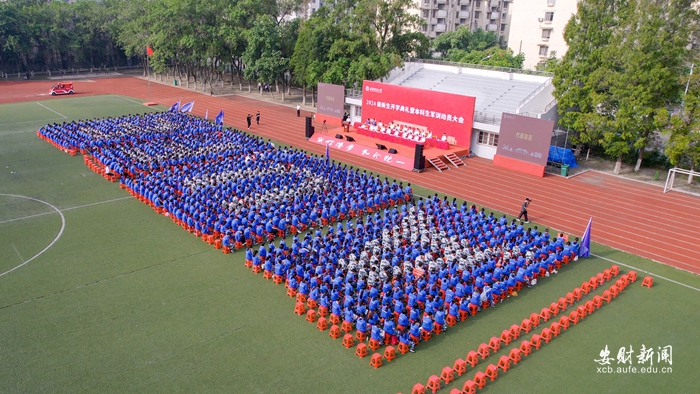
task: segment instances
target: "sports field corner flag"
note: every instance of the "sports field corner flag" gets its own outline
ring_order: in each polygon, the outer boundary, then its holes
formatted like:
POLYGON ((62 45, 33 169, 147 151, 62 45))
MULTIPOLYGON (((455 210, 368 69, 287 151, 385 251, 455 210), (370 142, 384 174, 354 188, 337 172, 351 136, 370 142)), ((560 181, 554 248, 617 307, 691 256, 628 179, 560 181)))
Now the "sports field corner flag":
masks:
POLYGON ((154 52, 152 48, 149 46, 147 46, 146 49, 147 56, 153 56, 154 52))
POLYGON ((193 108, 195 102, 193 100, 192 102, 186 103, 181 106, 180 109, 181 112, 192 112, 193 108))
POLYGON ((589 257, 590 255, 590 239, 591 233, 592 217, 591 217, 584 233, 579 251, 579 256, 582 257, 589 257))
POLYGON ((179 101, 175 103, 170 107, 169 111, 173 111, 174 112, 179 110, 180 102, 181 101, 179 101))
POLYGON ((224 115, 224 113, 223 108, 218 115, 217 115, 215 119, 215 123, 218 125, 223 125, 224 115))

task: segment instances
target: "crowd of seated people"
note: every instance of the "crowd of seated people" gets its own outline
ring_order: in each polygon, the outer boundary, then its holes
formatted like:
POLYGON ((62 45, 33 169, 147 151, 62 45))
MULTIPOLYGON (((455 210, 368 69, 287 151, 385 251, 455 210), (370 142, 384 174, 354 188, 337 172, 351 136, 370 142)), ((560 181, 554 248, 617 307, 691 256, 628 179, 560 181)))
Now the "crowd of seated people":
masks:
POLYGON ((388 124, 383 124, 382 122, 375 119, 367 119, 364 126, 371 131, 398 137, 419 143, 424 143, 428 140, 432 139, 447 142, 447 136, 444 132, 441 137, 434 136, 432 132, 426 128, 420 128, 396 123, 392 122, 388 124))
POLYGON ((218 126, 187 114, 170 112, 67 123, 43 127, 38 133, 65 149, 79 149, 120 175, 121 186, 190 231, 220 238, 226 248, 246 247, 246 264, 286 279, 286 284, 379 343, 403 342, 411 347, 434 332, 446 329, 449 320, 458 321, 509 296, 518 286, 535 284, 536 277, 556 272, 557 263, 575 257, 579 244, 568 244, 561 238, 499 218, 465 205, 434 197, 413 202, 411 187, 333 163, 292 148, 278 148, 258 137, 218 126), (289 246, 282 239, 276 247, 273 240, 289 232, 295 234, 289 246), (256 251, 252 247, 256 242, 262 245, 256 251), (312 229, 300 237, 298 232, 312 229), (328 225, 325 235, 320 229, 328 225))
POLYGON ((240 248, 280 236, 371 212, 411 197, 410 184, 406 186, 335 163, 327 163, 325 159, 292 148, 277 148, 271 143, 237 130, 227 129, 190 115, 177 112, 159 113, 75 122, 47 126, 38 131, 41 135, 62 147, 79 150, 94 157, 113 173, 118 174, 121 185, 138 198, 197 235, 213 235, 231 249, 240 248))
POLYGON ((381 344, 396 344, 399 340, 412 348, 415 344, 448 327, 447 321, 457 322, 508 297, 521 286, 533 286, 539 276, 557 272, 558 265, 575 257, 579 245, 565 242, 561 236, 551 237, 547 230, 525 229, 515 221, 508 223, 505 216, 499 219, 464 204, 436 197, 396 206, 355 220, 329 227, 325 235, 320 229, 305 234, 302 240, 295 236, 289 247, 283 240, 278 247, 271 243, 246 252, 247 264, 260 267, 271 275, 286 278, 286 284, 326 310, 339 321, 348 322, 365 337, 381 344))

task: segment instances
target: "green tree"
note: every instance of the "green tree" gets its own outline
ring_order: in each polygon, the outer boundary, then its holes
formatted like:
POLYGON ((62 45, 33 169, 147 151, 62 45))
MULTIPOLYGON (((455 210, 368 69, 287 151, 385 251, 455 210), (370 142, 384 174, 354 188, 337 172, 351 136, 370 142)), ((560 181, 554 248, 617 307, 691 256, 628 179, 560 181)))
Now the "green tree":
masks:
POLYGON ((323 82, 347 85, 361 84, 363 80, 369 80, 383 78, 394 68, 402 65, 406 55, 423 56, 427 53, 429 43, 426 37, 418 31, 423 23, 421 18, 409 11, 414 7, 413 0, 337 0, 326 3, 302 25, 291 61, 295 79, 313 90, 318 82, 323 82))
POLYGON ((536 69, 539 71, 549 72, 553 72, 558 65, 561 60, 556 56, 558 51, 551 51, 549 57, 543 61, 542 61, 536 65, 536 69))
POLYGON ((554 69, 553 83, 555 88, 553 94, 557 100, 560 119, 559 124, 573 131, 570 136, 579 149, 581 144, 600 145, 606 118, 609 114, 602 112, 606 107, 603 102, 607 97, 609 87, 602 81, 610 65, 605 62, 603 54, 611 42, 613 33, 618 26, 627 0, 582 0, 577 5, 577 11, 567 23, 564 33, 564 37, 569 49, 554 69))
POLYGON ((524 54, 514 55, 513 51, 509 48, 505 49, 498 47, 491 47, 485 50, 473 50, 469 51, 457 49, 451 49, 446 56, 449 61, 472 64, 477 64, 498 67, 504 67, 518 69, 522 69, 524 60, 524 54))
MULTIPOLYGON (((684 95, 682 104, 679 109, 671 118, 671 125, 669 128, 670 135, 668 143, 666 145, 666 153, 671 164, 678 167, 686 167, 695 171, 700 163, 700 75, 693 73, 683 78, 682 81, 686 83, 687 91, 684 95)), ((690 59, 695 61, 700 59, 696 56, 690 59)), ((692 177, 689 177, 688 183, 692 182, 692 177)), ((697 48, 692 51, 697 53, 697 48)))
POLYGON ((617 148, 624 142, 639 153, 634 171, 640 170, 646 146, 654 134, 666 126, 669 120, 668 106, 678 99, 681 88, 679 76, 683 69, 683 63, 691 37, 688 26, 695 18, 691 0, 683 1, 674 1, 641 0, 630 3, 630 17, 623 30, 618 31, 607 54, 612 65, 612 72, 607 74, 607 80, 610 86, 610 96, 615 105, 615 126, 619 132, 606 132, 603 141, 612 141, 612 149, 605 145, 610 154, 621 155, 627 153, 624 149, 617 148))
POLYGON ((554 95, 558 99, 562 125, 578 131, 577 143, 600 143, 608 155, 617 159, 614 172, 619 173, 623 156, 634 151, 639 153, 635 169, 639 171, 646 146, 655 133, 667 125, 669 118, 667 107, 678 98, 679 86, 678 80, 690 34, 688 27, 697 15, 691 6, 691 0, 585 0, 578 3, 578 13, 570 20, 565 31, 565 39, 569 45, 569 51, 555 68, 554 95))
POLYGON ((441 53, 445 58, 450 50, 458 50, 467 52, 476 51, 484 51, 490 48, 497 46, 499 42, 498 37, 494 32, 487 32, 480 28, 471 33, 469 27, 461 26, 453 31, 443 33, 432 40, 432 45, 434 50, 441 53))
POLYGON ((284 57, 282 53, 282 46, 283 42, 280 28, 272 17, 268 15, 264 15, 257 19, 252 29, 249 30, 247 36, 247 47, 243 54, 243 60, 246 65, 244 74, 247 79, 257 79, 264 83, 270 84, 277 81, 288 68, 289 64, 289 58, 284 57))

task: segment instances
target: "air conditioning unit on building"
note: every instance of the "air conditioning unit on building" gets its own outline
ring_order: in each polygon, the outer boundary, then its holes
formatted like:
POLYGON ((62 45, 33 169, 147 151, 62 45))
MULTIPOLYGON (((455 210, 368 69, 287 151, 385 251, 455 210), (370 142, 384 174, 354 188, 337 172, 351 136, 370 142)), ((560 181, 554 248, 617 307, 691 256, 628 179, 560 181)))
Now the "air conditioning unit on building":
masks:
POLYGON ((539 22, 543 22, 544 20, 544 18, 543 17, 539 17, 538 20, 539 22))

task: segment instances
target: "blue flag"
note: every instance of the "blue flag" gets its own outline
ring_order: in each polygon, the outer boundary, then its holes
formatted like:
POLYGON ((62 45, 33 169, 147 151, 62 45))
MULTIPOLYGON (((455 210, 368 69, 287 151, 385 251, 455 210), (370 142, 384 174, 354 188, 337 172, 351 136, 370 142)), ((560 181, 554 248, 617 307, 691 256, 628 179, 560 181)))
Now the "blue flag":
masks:
POLYGON ((180 101, 179 101, 175 103, 170 107, 169 111, 178 111, 179 109, 180 101))
POLYGON ((330 144, 326 143, 326 148, 325 155, 327 164, 331 163, 330 162, 330 156, 329 145, 330 144))
POLYGON ((215 119, 215 123, 218 125, 223 125, 224 115, 224 113, 223 108, 218 115, 217 115, 215 119))
POLYGON ((193 102, 186 103, 181 106, 180 109, 181 112, 191 112, 193 108, 194 104, 194 100, 193 102))
POLYGON ((591 217, 584 233, 579 251, 579 256, 582 257, 589 257, 590 255, 590 239, 591 233, 592 217, 591 217))

